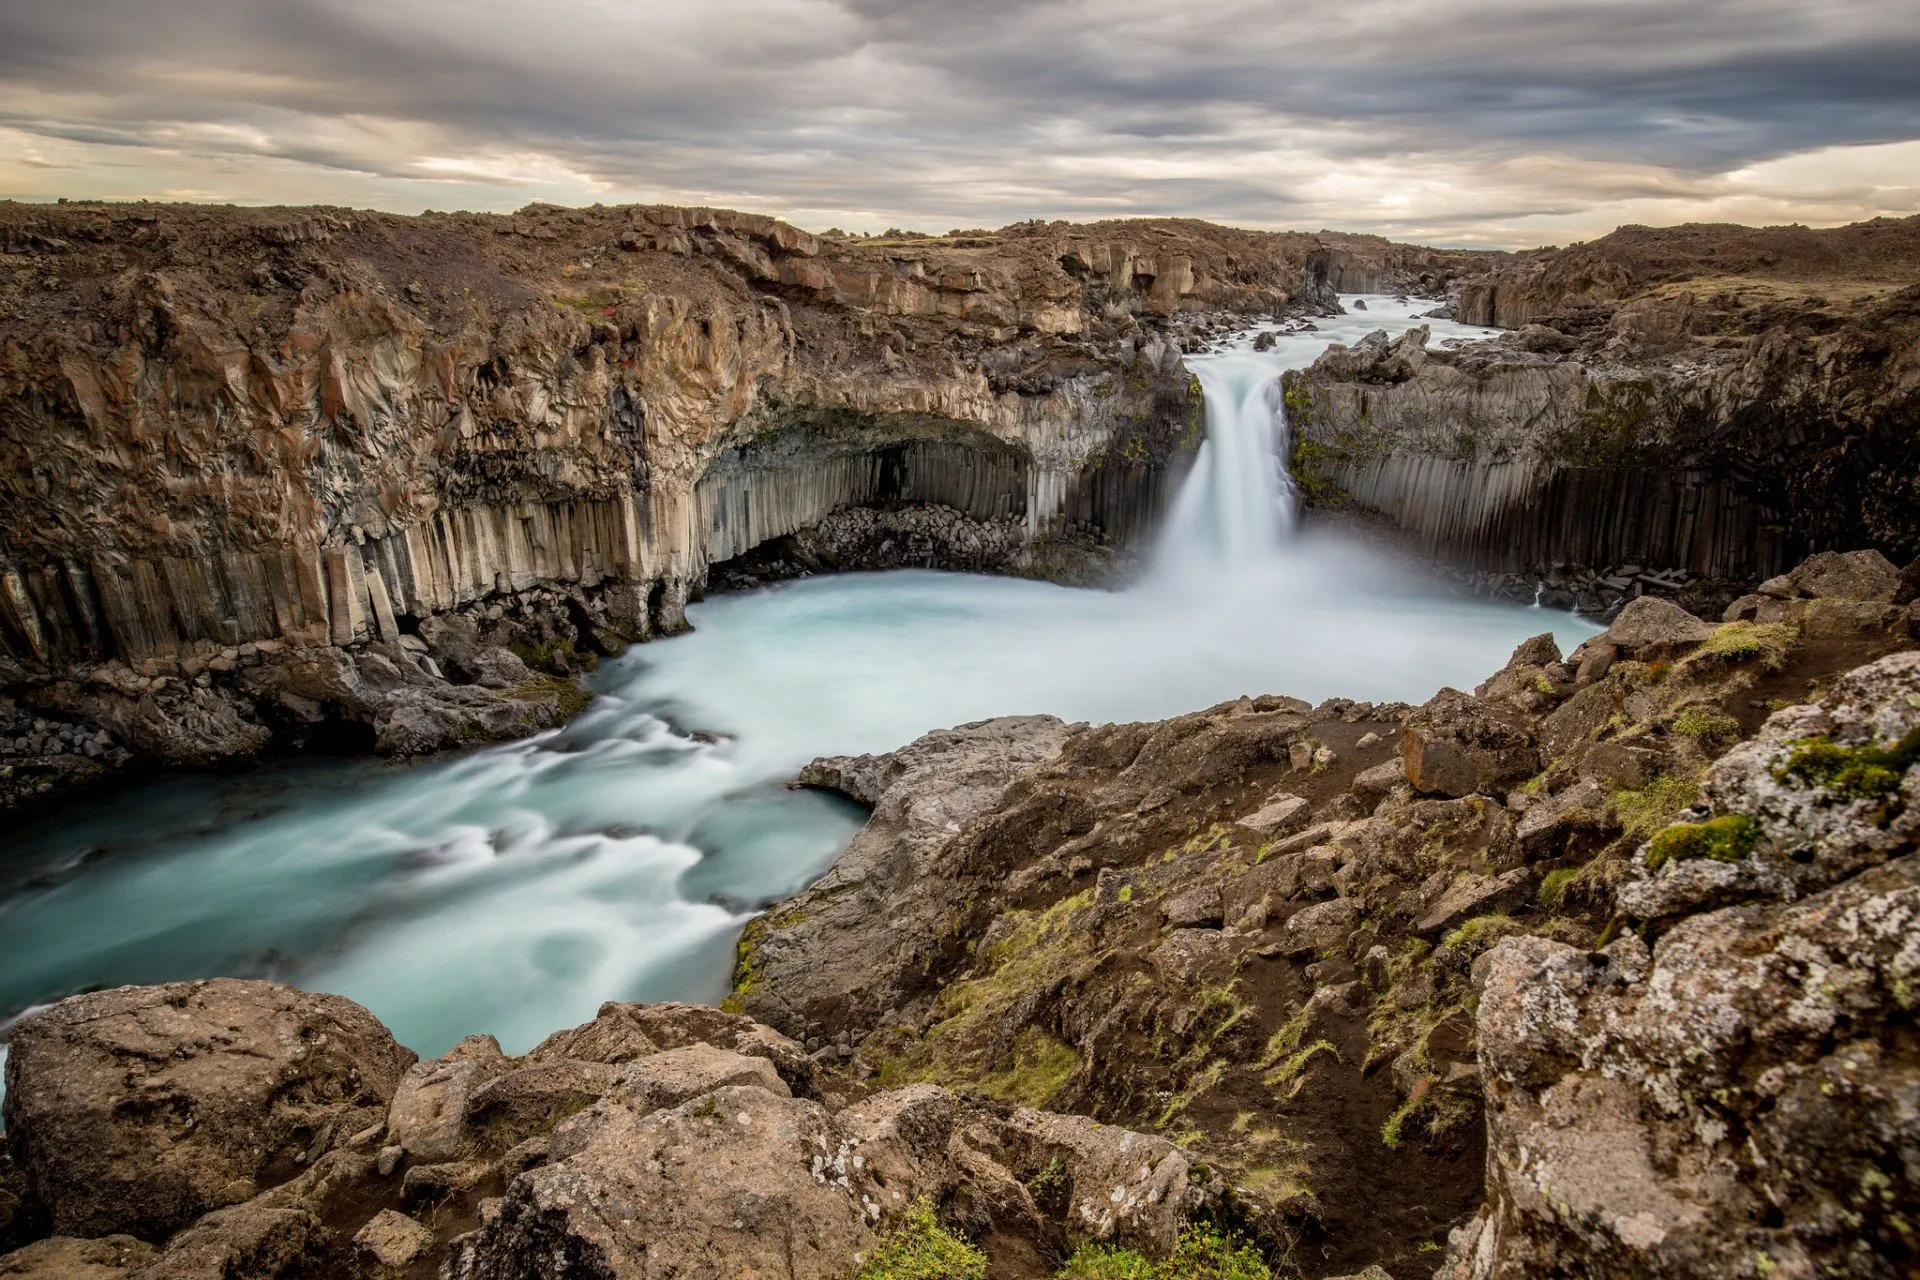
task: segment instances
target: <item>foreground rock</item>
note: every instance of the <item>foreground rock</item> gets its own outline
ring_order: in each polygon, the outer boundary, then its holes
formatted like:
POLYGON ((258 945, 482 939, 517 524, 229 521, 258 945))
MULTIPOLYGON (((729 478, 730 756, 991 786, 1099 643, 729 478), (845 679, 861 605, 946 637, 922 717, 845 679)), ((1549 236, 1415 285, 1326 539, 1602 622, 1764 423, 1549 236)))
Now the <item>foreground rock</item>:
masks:
POLYGON ((1477 1023, 1488 1099, 1488 1208, 1454 1237, 1447 1277, 1475 1280, 1568 1273, 1605 1277, 1811 1276, 1900 1277, 1920 1262, 1910 1214, 1920 1195, 1912 1154, 1920 1148, 1920 1056, 1913 1043, 1915 982, 1920 980, 1920 653, 1892 655, 1845 675, 1818 704, 1784 709, 1707 771, 1704 809, 1655 834, 1618 896, 1624 911, 1659 925, 1591 953, 1539 938, 1511 939, 1492 951, 1477 1023))
MULTIPOLYGON (((1872 796, 1797 791, 1774 777, 1814 733, 1844 752, 1903 740, 1887 711, 1920 696, 1904 610, 1832 594, 1796 597, 1797 620, 1709 622, 1651 596, 1628 604, 1611 627, 1564 656, 1550 635, 1528 641, 1471 694, 1448 689, 1420 708, 1250 698, 1158 724, 1085 728, 1019 771, 990 802, 949 815, 941 806, 949 785, 931 756, 832 762, 805 777, 878 802, 857 911, 838 916, 832 878, 766 914, 743 945, 738 997, 826 1061, 888 1084, 922 1079, 1171 1136, 1224 1180, 1280 1253, 1319 1259, 1330 1274, 1378 1264, 1402 1280, 1434 1270, 1419 1248, 1474 1217, 1488 1182, 1529 1166, 1483 1098, 1484 987, 1503 939, 1519 938, 1601 982, 1595 949, 1647 945, 1704 909, 1806 899, 1899 856, 1908 822, 1889 806, 1886 775, 1846 774, 1851 760, 1819 756, 1834 776, 1867 777, 1872 796), (1749 802, 1777 821, 1725 861, 1725 817, 1749 802), (1767 711, 1816 684, 1832 693, 1820 710, 1767 711), (878 853, 913 847, 898 873, 878 853)), ((1644 1013, 1645 1033, 1678 1036, 1702 1008, 1692 995, 1644 1013)), ((1889 1035, 1903 1017, 1896 988, 1878 979, 1860 1014, 1889 1035)), ((1814 1120, 1781 1114, 1779 1142, 1824 1143, 1814 1120)), ((1884 578, 1825 574, 1816 565, 1798 579, 1835 592, 1884 578)), ((1551 1256, 1569 1274, 1613 1264, 1566 1246, 1551 1256)), ((1879 1087, 1899 1137, 1903 1103, 1890 1075, 1879 1087)), ((1814 1030, 1782 1053, 1827 1053, 1814 1030)), ((1725 945, 1746 956, 1767 941, 1764 930, 1725 945)), ((1658 1130, 1656 1150, 1680 1150, 1677 1127, 1658 1130)), ((1560 1122, 1579 1128, 1581 1106, 1558 1101, 1560 1122)), ((1698 961, 1732 989, 1755 974, 1723 974, 1698 961)), ((1725 1258, 1673 1274, 1714 1275, 1725 1258)), ((1613 1176, 1595 1154, 1582 1176, 1613 1176)), ((1749 1050, 1718 1045, 1723 1067, 1749 1050)), ((1629 1197, 1605 1211, 1633 1218, 1629 1197)), ((1708 1217, 1746 1210, 1715 1202, 1708 1217)), ((1827 1239, 1809 1257, 1838 1256, 1827 1239)))
POLYGON ((1224 1191, 1170 1142, 1070 1116, 970 1104, 932 1085, 875 1093, 819 1066, 793 1042, 748 1019, 697 1006, 607 1004, 593 1022, 555 1035, 524 1057, 508 1058, 489 1037, 472 1037, 439 1060, 415 1064, 358 1005, 269 983, 217 981, 76 996, 17 1025, 9 1069, 8 1136, 54 1234, 0 1258, 0 1276, 165 1280, 383 1275, 431 1264, 453 1277, 633 1277, 760 1274, 843 1280, 909 1215, 938 1204, 955 1230, 983 1241, 988 1259, 1023 1262, 1092 1240, 1165 1256, 1190 1215, 1222 1210, 1224 1191))
POLYGON ((156 1241, 213 1209, 249 1200, 268 1182, 298 1170, 382 1119, 396 1083, 413 1058, 361 1007, 338 997, 310 994, 272 983, 220 979, 155 987, 126 987, 71 998, 14 1026, 11 1037, 5 1109, 9 1153, 58 1235, 128 1234, 156 1241))

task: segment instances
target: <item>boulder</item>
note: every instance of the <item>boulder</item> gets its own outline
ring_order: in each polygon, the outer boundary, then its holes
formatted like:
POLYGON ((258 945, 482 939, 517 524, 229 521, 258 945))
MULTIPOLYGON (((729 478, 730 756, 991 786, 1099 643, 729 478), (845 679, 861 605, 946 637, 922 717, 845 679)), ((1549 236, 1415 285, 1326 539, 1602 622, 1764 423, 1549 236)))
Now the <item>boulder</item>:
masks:
POLYGON ((1407 782, 1418 792, 1455 797, 1504 789, 1533 775, 1540 767, 1539 750, 1531 734, 1512 718, 1457 690, 1445 689, 1422 707, 1401 731, 1402 760, 1407 782))
POLYGON ((1203 884, 1178 894, 1165 905, 1163 912, 1167 925, 1173 928, 1217 928, 1223 921, 1223 904, 1221 890, 1217 884, 1203 884))
POLYGON ((432 1231, 415 1219, 392 1210, 381 1210, 352 1238, 356 1251, 375 1265, 396 1270, 405 1268, 432 1247, 435 1238, 432 1231))
POLYGON ((1350 786, 1350 792, 1368 806, 1375 804, 1407 781, 1405 765, 1400 759, 1392 759, 1359 772, 1355 776, 1350 786))
POLYGON ((0 1276, 10 1280, 118 1280, 145 1265, 156 1251, 153 1245, 124 1234, 113 1234, 101 1238, 85 1239, 66 1236, 56 1236, 38 1241, 0 1257, 0 1276))
POLYGON ((1468 874, 1453 882, 1420 917, 1415 927, 1422 934, 1435 934, 1475 916, 1489 914, 1512 907, 1524 900, 1531 881, 1531 871, 1521 866, 1495 876, 1468 874))
POLYGON ((400 1078, 415 1059, 363 1007, 337 996, 309 994, 277 983, 220 979, 149 987, 126 987, 74 996, 13 1026, 4 1106, 9 1149, 59 1234, 124 1234, 159 1240, 213 1209, 249 1200, 277 1170, 284 1177, 350 1136, 380 1123, 400 1078))
POLYGON ((1493 952, 1477 1015, 1482 1073, 1488 1103, 1487 1210, 1476 1224, 1455 1234, 1442 1276, 1450 1280, 1511 1280, 1549 1274, 1694 1278, 1777 1275, 1889 1277, 1909 1271, 1916 1256, 1906 1209, 1920 1199, 1912 1153, 1920 1148, 1920 1069, 1908 1036, 1915 933, 1920 930, 1920 858, 1909 854, 1801 901, 1718 910, 1681 920, 1649 950, 1631 933, 1597 954, 1534 937, 1505 940, 1493 952))
POLYGON ((560 1059, 534 1063, 493 1078, 473 1092, 466 1108, 466 1127, 493 1149, 504 1150, 550 1129, 604 1096, 620 1076, 622 1068, 611 1064, 560 1059))
POLYGON ((1901 590, 1902 573, 1878 551, 1864 550, 1851 552, 1822 552, 1809 557, 1786 576, 1794 594, 1817 598, 1829 597, 1883 603, 1892 603, 1901 590))
POLYGON ((1279 793, 1269 798, 1256 812, 1238 819, 1237 825, 1249 829, 1262 836, 1289 834, 1303 826, 1311 810, 1311 803, 1306 799, 1293 793, 1279 793))
POLYGON ((465 1143, 465 1125, 470 1098, 478 1088, 510 1067, 493 1036, 475 1036, 464 1040, 440 1060, 416 1063, 403 1076, 390 1103, 386 1123, 389 1144, 399 1147, 404 1154, 424 1163, 451 1159, 465 1143))
POLYGON ((1712 631, 1711 625, 1668 601, 1652 596, 1643 596, 1629 602, 1614 619, 1605 635, 1605 640, 1623 653, 1639 658, 1655 657, 1675 652, 1705 640, 1712 631))
POLYGON ((566 1060, 624 1065, 666 1050, 703 1044, 731 1049, 734 1053, 767 1059, 789 1086, 806 1095, 817 1067, 808 1058, 803 1046, 753 1019, 707 1006, 674 1002, 642 1003, 606 1002, 592 1022, 552 1035, 525 1056, 532 1063, 566 1060))
POLYGON ((784 1097, 759 1086, 728 1086, 658 1112, 611 1097, 556 1130, 552 1160, 513 1179, 490 1222, 453 1242, 449 1280, 610 1280, 662 1276, 779 1276, 799 1280, 842 1280, 857 1269, 856 1256, 874 1248, 886 1193, 856 1158, 856 1144, 816 1102, 784 1097))
POLYGON ((317 1244, 321 1228, 312 1214, 300 1209, 246 1204, 211 1212, 171 1239, 157 1257, 133 1275, 136 1280, 272 1280, 287 1273, 308 1257, 310 1247, 317 1244))
POLYGON ((1362 914, 1362 904, 1351 898, 1336 898, 1302 908, 1287 920, 1282 932, 1282 945, 1286 954, 1297 955, 1312 952, 1327 952, 1340 948, 1358 924, 1362 914))

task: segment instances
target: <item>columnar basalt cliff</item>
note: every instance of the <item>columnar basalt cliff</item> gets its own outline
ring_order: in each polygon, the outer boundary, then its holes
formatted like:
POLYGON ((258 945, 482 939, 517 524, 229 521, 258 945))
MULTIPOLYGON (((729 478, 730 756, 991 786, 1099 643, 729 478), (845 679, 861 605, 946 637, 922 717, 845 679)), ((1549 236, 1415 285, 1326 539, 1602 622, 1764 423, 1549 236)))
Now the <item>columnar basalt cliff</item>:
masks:
MULTIPOLYGON (((100 749, 199 761, 249 750, 316 714, 366 725, 379 741, 428 747, 534 725, 559 712, 476 718, 423 684, 441 732, 389 734, 386 690, 466 674, 459 653, 419 644, 421 619, 475 611, 479 646, 538 656, 531 676, 567 674, 546 660, 558 644, 581 656, 684 626, 683 609, 719 565, 794 536, 863 509, 914 525, 913 563, 1097 579, 1153 519, 1200 437, 1201 406, 1179 352, 1218 319, 1323 307, 1328 261, 1397 278, 1444 275, 1471 257, 1166 221, 1077 226, 1036 223, 946 237, 820 238, 765 217, 683 208, 528 209, 509 217, 156 206, 0 206, 0 662, 0 684, 40 683, 24 715, 60 715, 112 734, 100 749), (263 699, 235 671, 316 648, 348 651, 352 672, 263 699), (357 682, 374 693, 345 701, 332 686, 357 682), (358 670, 368 645, 393 669, 358 670), (154 703, 106 712, 103 697, 154 703)), ((746 581, 800 564, 783 544, 764 551, 746 581)), ((886 561, 848 545, 859 568, 886 561)))
POLYGON ((1474 568, 1519 575, 1528 594, 1541 579, 1557 590, 1576 588, 1576 570, 1672 570, 1732 585, 1774 575, 1811 550, 1875 545, 1902 562, 1920 551, 1919 455, 1911 426, 1920 407, 1920 219, 1883 220, 1835 229, 1709 227, 1625 228, 1591 244, 1509 257, 1459 284, 1449 312, 1462 321, 1514 329, 1494 342, 1447 350, 1418 333, 1336 349, 1286 382, 1298 474, 1315 502, 1381 517, 1429 555, 1474 568))

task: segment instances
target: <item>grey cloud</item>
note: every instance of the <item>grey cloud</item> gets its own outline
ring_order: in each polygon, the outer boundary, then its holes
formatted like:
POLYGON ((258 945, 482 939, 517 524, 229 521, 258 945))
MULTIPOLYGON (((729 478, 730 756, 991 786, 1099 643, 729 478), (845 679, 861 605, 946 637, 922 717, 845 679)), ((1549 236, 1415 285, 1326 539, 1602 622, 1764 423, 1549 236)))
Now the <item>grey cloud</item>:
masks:
MULTIPOLYGON (((1544 150, 1577 161, 1628 160, 1700 179, 1749 162, 1816 147, 1920 137, 1920 97, 1912 88, 1920 41, 1906 0, 1860 0, 1839 8, 1758 0, 1581 4, 1470 0, 1414 6, 1401 0, 1019 3, 1014 0, 734 0, 722 6, 345 0, 15 0, 0 10, 0 121, 43 139, 280 160, 413 181, 420 158, 507 150, 549 156, 621 192, 730 192, 764 206, 853 209, 952 220, 1171 212, 1273 224, 1290 217, 1298 174, 1233 167, 1238 155, 1299 145, 1331 165, 1497 163, 1544 150)), ((1585 199, 1672 195, 1672 184, 1623 173, 1604 191, 1569 188, 1522 207, 1502 192, 1454 221, 1556 213, 1585 199)))

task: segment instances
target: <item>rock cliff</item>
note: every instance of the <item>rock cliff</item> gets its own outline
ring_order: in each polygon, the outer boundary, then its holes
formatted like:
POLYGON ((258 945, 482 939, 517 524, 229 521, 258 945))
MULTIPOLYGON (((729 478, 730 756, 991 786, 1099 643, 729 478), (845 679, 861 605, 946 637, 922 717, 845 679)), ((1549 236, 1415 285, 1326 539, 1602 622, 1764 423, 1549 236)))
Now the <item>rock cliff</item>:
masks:
POLYGON ((1920 467, 1912 431, 1920 369, 1920 219, 1880 220, 1837 229, 1708 227, 1625 228, 1590 244, 1503 258, 1458 284, 1450 311, 1458 320, 1512 329, 1495 342, 1447 349, 1417 332, 1390 344, 1383 335, 1332 352, 1285 382, 1297 475, 1313 502, 1383 518, 1429 556, 1516 578, 1510 589, 1529 595, 1542 580, 1568 603, 1597 579, 1676 571, 1730 587, 1776 574, 1810 551, 1874 545, 1903 562, 1920 551, 1920 512, 1912 482, 1920 467))
MULTIPOLYGON (((684 626, 684 604, 713 580, 745 583, 813 567, 947 564, 1081 580, 1102 575, 1155 515, 1201 436, 1198 392, 1178 362, 1182 346, 1220 317, 1325 307, 1330 270, 1440 279, 1469 257, 1369 241, 1242 232, 1187 221, 1025 225, 945 237, 821 238, 767 218, 698 208, 529 208, 511 216, 84 204, 4 206, 0 222, 0 686, 27 687, 13 746, 81 723, 108 764, 118 751, 194 762, 245 753, 327 721, 400 751, 525 730, 557 712, 500 705, 522 680, 452 697, 431 682, 473 681, 456 655, 412 647, 423 619, 468 614, 481 647, 515 652, 535 677, 568 675, 572 660, 684 626), (390 731, 389 690, 415 688, 414 728, 390 731), (912 528, 913 537, 862 539, 857 511, 912 528), (323 649, 304 676, 237 676, 323 649)), ((36 767, 30 789, 88 771, 73 761, 36 767)))

